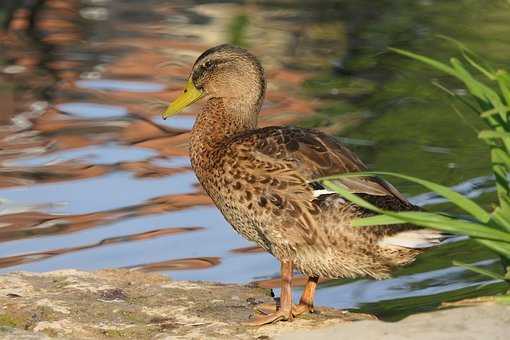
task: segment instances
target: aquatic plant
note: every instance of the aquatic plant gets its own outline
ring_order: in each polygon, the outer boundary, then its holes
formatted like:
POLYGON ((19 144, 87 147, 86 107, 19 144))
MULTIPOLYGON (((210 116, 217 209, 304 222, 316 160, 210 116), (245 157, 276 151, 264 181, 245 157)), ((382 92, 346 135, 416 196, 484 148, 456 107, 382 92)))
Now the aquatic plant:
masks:
MULTIPOLYGON (((493 203, 492 211, 488 211, 471 199, 443 185, 419 178, 391 172, 365 172, 344 174, 322 178, 324 185, 340 194, 352 202, 377 213, 375 216, 358 219, 353 222, 356 227, 408 223, 424 227, 436 229, 455 234, 468 236, 500 255, 505 271, 503 275, 468 264, 454 261, 455 264, 495 279, 510 281, 510 186, 509 182, 510 162, 510 74, 504 70, 495 70, 481 62, 478 56, 460 43, 455 42, 461 50, 462 58, 451 58, 447 64, 434 59, 407 51, 394 48, 390 50, 404 56, 414 59, 459 80, 465 87, 467 94, 460 91, 452 91, 437 82, 436 85, 477 115, 485 124, 486 128, 478 132, 478 139, 489 146, 491 166, 496 182, 497 201, 493 203), (395 177, 416 183, 440 195, 469 215, 465 217, 450 216, 446 214, 421 211, 402 212, 388 211, 379 208, 331 181, 336 178, 375 175, 395 177)), ((461 112, 454 106, 455 111, 461 112)))

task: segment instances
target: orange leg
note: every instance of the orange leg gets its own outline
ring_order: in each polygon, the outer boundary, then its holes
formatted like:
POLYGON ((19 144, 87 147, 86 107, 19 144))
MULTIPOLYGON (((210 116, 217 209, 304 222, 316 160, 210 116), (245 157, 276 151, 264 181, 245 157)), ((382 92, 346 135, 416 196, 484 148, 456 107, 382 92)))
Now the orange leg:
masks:
POLYGON ((309 277, 304 289, 302 296, 301 296, 299 304, 294 306, 292 310, 294 316, 296 316, 304 313, 309 312, 313 313, 314 311, 313 303, 316 289, 318 283, 319 277, 314 275, 313 277, 309 277))
POLYGON ((276 311, 270 314, 256 317, 254 320, 247 322, 247 325, 258 326, 271 323, 282 320, 292 320, 293 316, 292 309, 292 282, 293 266, 291 261, 281 261, 281 285, 280 304, 280 308, 276 311))

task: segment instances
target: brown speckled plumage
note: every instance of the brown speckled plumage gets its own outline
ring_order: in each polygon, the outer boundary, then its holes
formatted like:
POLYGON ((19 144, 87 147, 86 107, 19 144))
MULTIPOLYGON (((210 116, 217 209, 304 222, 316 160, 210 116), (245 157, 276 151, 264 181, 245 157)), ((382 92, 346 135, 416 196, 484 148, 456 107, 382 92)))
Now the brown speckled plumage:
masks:
MULTIPOLYGON (((336 194, 327 194, 314 199, 312 186, 308 183, 320 177, 343 172, 363 170, 361 162, 344 147, 333 139, 317 131, 290 127, 268 127, 235 134, 220 140, 218 146, 192 153, 192 164, 202 185, 234 229, 248 239, 255 242, 279 259, 291 259, 299 270, 309 276, 333 277, 353 277, 367 275, 377 278, 386 277, 393 266, 410 262, 417 254, 416 250, 402 248, 397 252, 393 249, 385 249, 377 244, 382 237, 411 227, 402 226, 354 228, 349 225, 354 217, 370 215, 368 211, 344 200, 336 194)), ((380 204, 392 205, 399 210, 411 210, 413 206, 388 193, 388 195, 374 198, 380 204)), ((380 190, 385 187, 366 178, 365 185, 373 185, 380 190)), ((192 151, 196 147, 193 141, 192 151)))
MULTIPOLYGON (((310 277, 355 277, 367 275, 378 279, 387 277, 393 267, 410 263, 421 250, 380 242, 392 236, 416 228, 404 225, 356 228, 351 226, 351 220, 356 217, 372 215, 368 211, 342 199, 338 194, 326 193, 314 198, 314 192, 320 184, 314 181, 323 176, 366 169, 361 160, 336 139, 316 130, 280 126, 257 128, 257 120, 265 90, 265 82, 262 68, 256 58, 244 50, 228 45, 221 45, 205 52, 195 63, 191 77, 195 86, 206 94, 206 102, 198 116, 191 135, 191 155, 192 165, 201 184, 236 231, 261 246, 284 263, 290 262, 299 270, 310 277)), ((416 210, 391 184, 375 177, 341 179, 340 184, 378 205, 397 210, 416 210)))

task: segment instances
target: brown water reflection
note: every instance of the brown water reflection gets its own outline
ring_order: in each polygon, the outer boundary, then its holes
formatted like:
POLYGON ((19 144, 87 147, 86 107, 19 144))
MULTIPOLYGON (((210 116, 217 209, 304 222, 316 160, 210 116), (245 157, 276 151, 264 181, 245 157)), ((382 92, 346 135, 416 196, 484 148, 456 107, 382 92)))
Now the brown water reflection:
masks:
POLYGON ((140 270, 148 272, 160 271, 173 270, 203 269, 218 265, 221 262, 219 257, 203 257, 201 258, 189 258, 173 260, 163 261, 155 263, 143 264, 127 267, 128 268, 136 270, 140 270))
MULTIPOLYGON (((76 252, 88 249, 124 242, 128 242, 144 240, 187 232, 190 232, 205 229, 202 227, 188 227, 186 228, 169 228, 153 230, 137 234, 119 236, 102 240, 100 242, 93 244, 67 248, 55 249, 50 251, 26 254, 1 258, 0 261, 0 268, 14 266, 30 262, 43 260, 51 257, 73 252, 76 252)), ((155 264, 144 265, 139 268, 144 269, 146 267, 151 267, 155 264)), ((188 269, 195 268, 191 263, 188 269)), ((202 268, 204 267, 197 264, 196 268, 202 268)))
MULTIPOLYGON (((6 22, 7 30, 2 35, 2 58, 10 64, 4 70, 4 81, 14 86, 1 94, 9 97, 7 107, 2 107, 3 126, 0 144, 0 160, 4 165, 0 172, 0 187, 13 188, 80 180, 127 172, 139 179, 165 177, 191 171, 189 166, 172 166, 158 165, 158 161, 187 155, 188 126, 183 128, 162 125, 159 116, 161 104, 181 91, 182 81, 188 74, 190 62, 209 44, 196 38, 183 41, 180 36, 172 38, 162 21, 166 17, 177 14, 175 9, 155 1, 148 7, 128 1, 125 7, 112 5, 104 7, 85 6, 79 1, 39 1, 35 7, 20 7, 8 13, 12 21, 6 22), (150 157, 134 161, 113 160, 98 164, 80 154, 75 158, 65 153, 88 148, 93 157, 102 151, 92 149, 110 143, 154 150, 150 157), (108 22, 83 20, 88 17, 101 16, 101 12, 109 16, 108 22), (139 9, 152 21, 142 18, 136 23, 130 19, 139 9)), ((83 214, 47 213, 55 202, 17 207, 21 212, 5 211, 0 217, 0 242, 52 236, 81 232, 137 216, 165 213, 211 203, 204 195, 191 193, 152 198, 140 204, 83 214)), ((274 81, 263 113, 265 124, 285 124, 294 121, 297 114, 311 114, 314 107, 304 100, 293 96, 289 97, 288 87, 297 86, 305 80, 304 73, 269 66, 268 75, 274 81)), ((1 258, 2 268, 110 244, 114 237, 90 245, 51 249, 44 251, 1 258)), ((141 267, 165 269, 179 268, 190 260, 183 259, 159 262, 141 267)), ((207 266, 196 264, 190 266, 198 268, 207 267, 219 264, 217 257, 211 257, 207 266)), ((126 186, 123 190, 129 195, 130 187, 126 186)))
POLYGON ((230 250, 234 253, 248 254, 257 253, 261 253, 266 251, 261 247, 257 246, 250 246, 248 247, 237 248, 230 250))
POLYGON ((117 222, 135 216, 141 216, 166 212, 173 212, 192 207, 211 204, 209 197, 199 194, 191 194, 189 195, 182 195, 158 197, 139 205, 104 211, 87 214, 59 216, 42 213, 32 212, 10 214, 0 215, 0 224, 2 224, 0 231, 0 242, 3 242, 27 238, 71 233, 81 231, 110 223, 117 222))
MULTIPOLYGON (((260 125, 296 124, 304 122, 314 125, 324 119, 323 106, 333 105, 345 115, 327 114, 326 132, 337 133, 349 127, 361 126, 372 118, 371 113, 354 105, 368 100, 385 86, 387 73, 364 75, 354 74, 339 63, 349 60, 359 61, 353 68, 373 63, 373 55, 366 59, 355 59, 362 49, 361 42, 368 40, 379 47, 378 33, 374 37, 362 29, 387 22, 380 10, 409 8, 409 4, 384 2, 388 8, 374 7, 372 2, 326 1, 319 6, 305 2, 253 2, 129 0, 106 1, 52 0, 18 1, 8 0, 0 4, 0 16, 5 29, 0 34, 0 272, 15 270, 41 271, 69 267, 84 269, 122 267, 167 273, 177 279, 199 279, 229 282, 254 282, 263 287, 276 288, 278 267, 274 259, 234 233, 197 184, 187 157, 189 134, 198 106, 169 121, 160 120, 159 114, 163 105, 179 93, 195 57, 209 46, 228 41, 247 46, 262 59, 268 78, 268 94, 261 115, 260 125), (344 77, 309 83, 310 79, 324 74, 344 77)), ((319 293, 319 303, 345 307, 357 306, 362 301, 379 301, 388 296, 418 295, 477 285, 482 279, 459 273, 447 263, 420 266, 408 275, 381 283, 361 281, 346 285, 342 282, 327 282, 319 293), (336 294, 335 286, 342 285, 342 294, 336 294), (371 284, 378 286, 363 297, 371 284)), ((481 261, 489 255, 478 252, 471 262, 481 261)), ((303 278, 297 277, 295 284, 302 285, 303 278)), ((379 155, 370 148, 368 156, 379 155)), ((357 143, 373 144, 358 138, 357 143)))

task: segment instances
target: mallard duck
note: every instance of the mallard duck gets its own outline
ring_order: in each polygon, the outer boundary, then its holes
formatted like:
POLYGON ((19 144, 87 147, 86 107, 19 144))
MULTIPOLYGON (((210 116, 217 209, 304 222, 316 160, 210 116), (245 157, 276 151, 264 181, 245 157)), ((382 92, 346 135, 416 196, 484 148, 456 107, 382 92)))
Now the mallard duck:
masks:
MULTIPOLYGON (((257 127, 257 118, 264 99, 266 84, 263 68, 255 56, 244 49, 226 44, 207 49, 195 62, 183 93, 174 101, 162 115, 166 119, 202 98, 206 100, 191 131, 190 153, 192 166, 202 186, 234 229, 247 239, 256 243, 277 258, 281 264, 281 286, 280 307, 273 312, 248 321, 255 326, 282 320, 289 320, 305 312, 313 312, 313 300, 319 278, 354 278, 364 276, 380 279, 387 278, 395 267, 410 263, 425 248, 438 244, 444 239, 444 235, 436 231, 421 229, 408 225, 397 225, 359 228, 351 226, 351 221, 357 217, 370 216, 370 212, 348 201, 335 192, 329 191, 317 180, 321 177, 340 173, 363 171, 366 167, 359 158, 338 140, 317 130, 285 126, 257 127), (292 276, 294 268, 309 277, 298 305, 292 303, 292 276)), ((338 180, 337 184, 381 207, 399 211, 417 209, 389 183, 377 177, 357 177, 338 180)))

